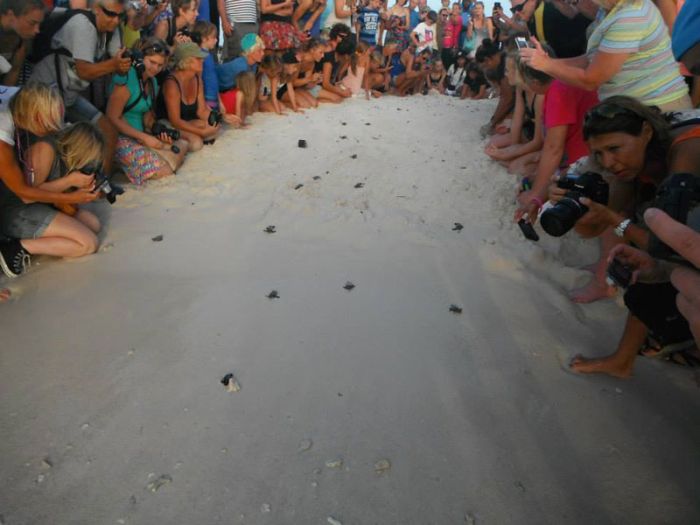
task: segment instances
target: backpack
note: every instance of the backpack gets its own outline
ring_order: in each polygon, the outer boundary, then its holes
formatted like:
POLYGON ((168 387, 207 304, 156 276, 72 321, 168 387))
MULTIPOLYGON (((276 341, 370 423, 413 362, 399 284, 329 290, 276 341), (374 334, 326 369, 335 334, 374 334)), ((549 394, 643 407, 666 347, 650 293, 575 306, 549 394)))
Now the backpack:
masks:
MULTIPOLYGON (((53 54, 57 54, 72 57, 72 53, 68 49, 62 48, 56 49, 52 49, 52 42, 54 37, 65 25, 70 20, 75 16, 80 15, 84 15, 97 30, 96 19, 94 13, 89 10, 56 8, 45 17, 40 27, 40 31, 33 42, 31 55, 29 56, 29 60, 34 66, 47 56, 53 54)), ((107 37, 107 44, 108 46, 112 35, 111 32, 107 37)))

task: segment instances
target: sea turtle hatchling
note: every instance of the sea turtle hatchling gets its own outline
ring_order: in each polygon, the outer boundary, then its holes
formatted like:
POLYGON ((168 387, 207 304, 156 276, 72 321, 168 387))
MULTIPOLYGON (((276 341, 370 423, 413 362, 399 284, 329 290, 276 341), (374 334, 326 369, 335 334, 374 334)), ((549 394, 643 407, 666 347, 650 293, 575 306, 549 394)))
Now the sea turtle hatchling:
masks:
POLYGON ((267 298, 272 300, 273 299, 278 299, 280 298, 279 294, 277 290, 273 290, 268 294, 266 296, 267 298))

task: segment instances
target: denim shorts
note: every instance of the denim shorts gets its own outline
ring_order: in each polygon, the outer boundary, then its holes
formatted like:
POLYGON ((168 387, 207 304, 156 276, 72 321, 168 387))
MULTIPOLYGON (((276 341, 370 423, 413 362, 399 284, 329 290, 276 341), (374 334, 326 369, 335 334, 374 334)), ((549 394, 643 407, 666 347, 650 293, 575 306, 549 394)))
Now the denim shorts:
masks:
POLYGON ((15 204, 17 205, 4 207, 0 211, 0 232, 7 237, 18 239, 35 239, 40 238, 59 212, 58 210, 49 205, 40 203, 32 203, 30 204, 20 203, 15 204))
POLYGON ((88 122, 96 124, 102 114, 95 106, 82 96, 79 96, 71 106, 66 107, 65 117, 66 121, 73 123, 80 122, 88 122))

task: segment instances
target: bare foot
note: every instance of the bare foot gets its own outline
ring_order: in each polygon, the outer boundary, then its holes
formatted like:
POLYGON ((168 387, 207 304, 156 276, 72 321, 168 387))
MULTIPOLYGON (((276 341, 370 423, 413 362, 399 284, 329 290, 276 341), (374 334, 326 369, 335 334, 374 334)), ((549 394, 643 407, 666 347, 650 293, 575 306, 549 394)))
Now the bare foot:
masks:
POLYGON ((612 297, 616 294, 616 288, 605 284, 601 284, 594 279, 585 286, 571 291, 569 294, 570 299, 575 303, 583 304, 590 303, 595 301, 612 297))
POLYGON ((576 355, 572 360, 569 366, 573 371, 580 373, 601 373, 613 376, 619 378, 628 378, 632 375, 633 361, 629 362, 625 362, 621 360, 614 353, 613 355, 601 358, 586 358, 580 355, 576 355))
POLYGON ((1 289, 0 290, 0 303, 5 302, 9 300, 11 296, 11 293, 9 289, 5 289, 3 288, 1 289))

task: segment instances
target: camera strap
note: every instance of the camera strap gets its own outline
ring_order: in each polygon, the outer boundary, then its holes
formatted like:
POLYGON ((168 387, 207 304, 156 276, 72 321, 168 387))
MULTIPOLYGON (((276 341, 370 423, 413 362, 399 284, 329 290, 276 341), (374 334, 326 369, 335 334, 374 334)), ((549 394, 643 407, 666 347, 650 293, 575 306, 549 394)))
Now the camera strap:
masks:
MULTIPOLYGON (((145 88, 143 82, 141 78, 138 79, 139 85, 139 94, 137 98, 126 106, 125 107, 122 114, 126 113, 133 109, 142 99, 146 100, 149 104, 149 110, 152 109, 152 99, 149 101, 145 92, 145 88)), ((151 80, 150 84, 153 92, 155 92, 155 89, 151 80)))

